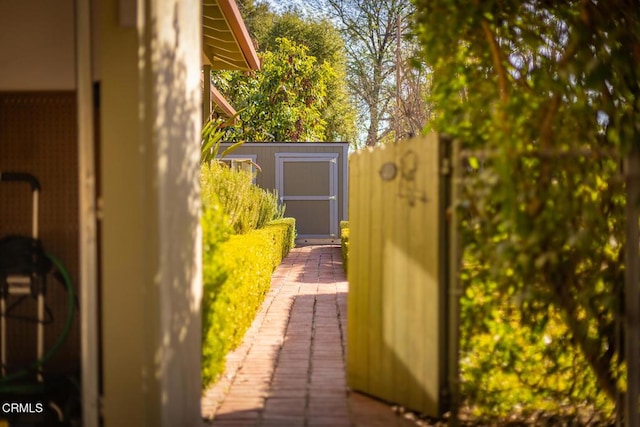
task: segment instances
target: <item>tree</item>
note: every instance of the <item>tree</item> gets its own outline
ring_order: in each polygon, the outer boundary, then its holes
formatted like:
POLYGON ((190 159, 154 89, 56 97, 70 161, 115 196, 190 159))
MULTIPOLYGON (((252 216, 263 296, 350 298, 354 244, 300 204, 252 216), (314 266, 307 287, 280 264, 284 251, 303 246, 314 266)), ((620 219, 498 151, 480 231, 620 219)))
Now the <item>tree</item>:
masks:
POLYGON ((431 84, 431 71, 429 67, 420 57, 420 46, 410 28, 409 21, 404 31, 405 35, 400 45, 401 49, 397 57, 398 61, 396 65, 400 68, 397 72, 399 89, 397 93, 397 109, 394 113, 396 140, 407 138, 420 134, 430 119, 432 112, 432 107, 429 102, 429 96, 431 84))
POLYGON ((315 57, 318 63, 328 62, 335 68, 340 68, 345 66, 344 43, 338 30, 328 19, 305 19, 294 11, 287 11, 279 15, 273 15, 270 27, 264 29, 264 33, 257 39, 261 49, 267 51, 276 46, 278 38, 286 38, 308 48, 308 54, 315 57))
MULTIPOLYGON (((252 0, 242 0, 239 5, 241 9, 249 30, 255 38, 259 52, 266 54, 280 49, 280 39, 284 38, 297 45, 306 47, 305 56, 314 57, 317 67, 326 67, 333 76, 324 82, 326 94, 322 105, 318 108, 324 124, 323 134, 315 134, 315 140, 340 141, 353 141, 355 137, 355 112, 350 103, 345 81, 345 69, 344 44, 338 31, 329 21, 304 19, 299 12, 291 10, 278 14, 273 13, 266 3, 255 4, 252 0)), ((226 92, 227 85, 220 81, 223 93, 235 106, 244 105, 248 102, 246 96, 255 83, 238 74, 234 78, 234 84, 245 85, 245 89, 239 88, 226 92)), ((248 113, 242 113, 242 119, 250 121, 248 113)), ((218 73, 219 76, 224 75, 227 80, 232 73, 218 73)), ((253 102, 259 102, 260 98, 254 97, 253 102)))
POLYGON ((303 18, 296 11, 288 11, 273 17, 272 26, 258 42, 267 51, 277 45, 278 38, 285 38, 308 48, 308 55, 315 57, 318 64, 327 63, 332 69, 335 74, 334 78, 327 82, 327 89, 326 104, 321 112, 325 124, 325 140, 332 141, 353 141, 355 137, 355 112, 350 102, 346 84, 346 73, 345 69, 346 59, 344 53, 344 42, 335 26, 325 19, 312 20, 303 18))
POLYGON ((257 3, 253 0, 238 0, 237 4, 246 26, 251 35, 258 43, 258 49, 260 49, 260 43, 259 41, 263 39, 269 28, 271 28, 275 15, 271 10, 268 3, 264 2, 259 2, 257 3))
MULTIPOLYGON (((466 148, 480 150, 489 157, 471 154, 467 159, 467 182, 463 204, 466 251, 484 267, 465 273, 466 280, 482 280, 491 285, 491 297, 518 301, 523 321, 543 336, 552 309, 559 312, 567 328, 569 337, 560 343, 550 343, 546 350, 552 357, 564 354, 561 345, 575 344, 595 376, 599 388, 613 400, 624 381, 624 353, 615 331, 623 296, 624 193, 620 178, 619 159, 633 146, 640 146, 640 6, 631 1, 491 1, 417 0, 416 31, 424 47, 423 56, 433 69, 432 101, 435 105, 435 117, 429 127, 462 140, 466 148)), ((476 332, 490 324, 485 319, 470 326, 476 332)), ((478 302, 470 311, 483 305, 478 302)))
POLYGON ((393 115, 395 111, 395 85, 394 74, 396 63, 395 59, 396 33, 397 21, 399 17, 406 23, 412 5, 406 0, 359 0, 354 2, 342 0, 325 0, 322 4, 326 14, 338 23, 346 41, 347 65, 347 75, 350 91, 360 113, 360 123, 366 123, 366 144, 371 146, 377 143, 393 130, 393 115))
POLYGON ((233 141, 243 140, 252 141, 324 141, 326 122, 322 116, 323 109, 326 105, 327 87, 330 81, 335 78, 335 73, 327 61, 319 65, 314 57, 308 55, 308 48, 296 44, 285 38, 277 39, 274 51, 268 51, 260 54, 262 61, 262 71, 249 75, 236 72, 221 72, 215 74, 214 83, 219 90, 235 102, 240 114, 239 124, 229 128, 224 140, 233 141))

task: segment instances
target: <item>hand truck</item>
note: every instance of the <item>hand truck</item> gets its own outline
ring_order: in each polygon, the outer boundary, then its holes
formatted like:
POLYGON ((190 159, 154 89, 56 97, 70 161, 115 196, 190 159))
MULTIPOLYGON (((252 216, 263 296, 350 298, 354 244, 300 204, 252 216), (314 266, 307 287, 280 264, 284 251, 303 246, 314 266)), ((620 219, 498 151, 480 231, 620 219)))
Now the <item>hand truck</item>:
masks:
POLYGON ((42 370, 42 361, 44 354, 45 294, 46 286, 46 276, 51 269, 51 263, 48 259, 38 238, 38 204, 40 185, 35 176, 26 173, 0 172, 0 182, 28 183, 31 187, 32 193, 32 232, 30 237, 24 236, 11 235, 0 239, 0 349, 1 375, 4 379, 9 373, 7 366, 7 300, 9 296, 26 296, 30 295, 37 300, 37 331, 36 366, 38 383, 43 381, 42 370))

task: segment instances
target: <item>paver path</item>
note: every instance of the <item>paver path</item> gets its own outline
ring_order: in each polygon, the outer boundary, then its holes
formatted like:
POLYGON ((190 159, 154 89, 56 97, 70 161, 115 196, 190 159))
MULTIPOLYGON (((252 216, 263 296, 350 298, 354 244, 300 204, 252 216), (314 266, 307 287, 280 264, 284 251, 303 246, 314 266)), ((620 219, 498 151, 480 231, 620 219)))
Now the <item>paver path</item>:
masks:
POLYGON ((226 374, 203 398, 203 417, 212 421, 214 427, 236 426, 309 427, 317 426, 338 427, 348 426, 383 427, 416 425, 398 416, 386 405, 358 394, 349 392, 346 385, 344 361, 346 339, 346 300, 348 287, 342 266, 340 246, 304 246, 293 249, 273 275, 271 288, 255 321, 245 337, 244 343, 228 357, 226 374))

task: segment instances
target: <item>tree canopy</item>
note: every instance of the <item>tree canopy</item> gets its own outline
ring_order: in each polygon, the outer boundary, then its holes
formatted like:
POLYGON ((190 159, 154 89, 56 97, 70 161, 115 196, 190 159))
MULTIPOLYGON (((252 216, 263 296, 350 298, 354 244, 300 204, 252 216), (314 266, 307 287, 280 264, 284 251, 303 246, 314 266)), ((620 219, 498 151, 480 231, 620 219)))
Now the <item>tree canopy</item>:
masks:
MULTIPOLYGON (((506 335, 492 343, 492 358, 517 373, 520 380, 542 388, 548 384, 531 379, 531 369, 593 371, 596 382, 589 385, 574 375, 566 375, 566 384, 548 396, 578 401, 586 393, 593 396, 603 391, 612 401, 624 383, 624 351, 616 330, 623 298, 624 196, 620 165, 623 155, 632 147, 640 147, 640 6, 637 1, 543 1, 416 0, 416 31, 424 47, 422 54, 434 72, 430 98, 436 108, 428 129, 441 131, 461 140, 466 151, 466 177, 462 203, 467 258, 477 261, 462 274, 468 290, 475 283, 483 283, 483 297, 468 303, 469 340, 492 329, 496 300, 513 302, 521 310, 518 316, 542 342, 554 317, 566 326, 566 338, 543 345, 544 356, 518 353, 522 345, 506 335), (575 346, 582 356, 569 360, 565 348, 575 346), (529 356, 527 372, 520 361, 529 356)), ((511 313, 502 306, 502 315, 511 319, 511 313)), ((496 400, 506 395, 495 393, 496 400)))
POLYGON ((215 86, 233 101, 240 112, 240 119, 237 125, 230 128, 224 138, 229 141, 245 140, 259 142, 266 141, 324 141, 326 124, 322 113, 327 102, 327 87, 330 81, 335 78, 335 73, 328 63, 318 64, 315 58, 307 54, 308 50, 305 46, 298 45, 285 38, 276 39, 274 50, 261 53, 262 71, 250 75, 234 72, 224 72, 216 73, 214 81, 215 86))
POLYGON ((252 0, 245 0, 240 4, 250 31, 255 37, 263 64, 263 71, 249 75, 225 72, 214 73, 215 83, 218 88, 241 111, 240 122, 227 137, 232 140, 241 139, 260 141, 352 141, 355 137, 355 113, 349 101, 345 80, 344 44, 338 30, 328 20, 306 20, 293 10, 278 14, 271 12, 266 4, 254 4, 252 0))

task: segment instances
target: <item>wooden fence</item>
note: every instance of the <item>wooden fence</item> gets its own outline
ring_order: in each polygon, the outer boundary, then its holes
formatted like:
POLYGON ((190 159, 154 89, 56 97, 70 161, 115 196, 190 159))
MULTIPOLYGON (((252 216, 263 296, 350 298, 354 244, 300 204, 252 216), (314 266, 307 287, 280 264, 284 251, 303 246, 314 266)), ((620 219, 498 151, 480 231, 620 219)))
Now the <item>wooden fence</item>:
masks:
POLYGON ((448 205, 450 163, 448 159, 450 147, 435 134, 352 154, 350 160, 349 190, 350 232, 349 269, 347 376, 351 388, 429 415, 440 416, 448 407, 448 363, 447 350, 450 338, 446 332, 448 315, 446 285, 448 278, 448 233, 446 225, 446 209, 448 205))

